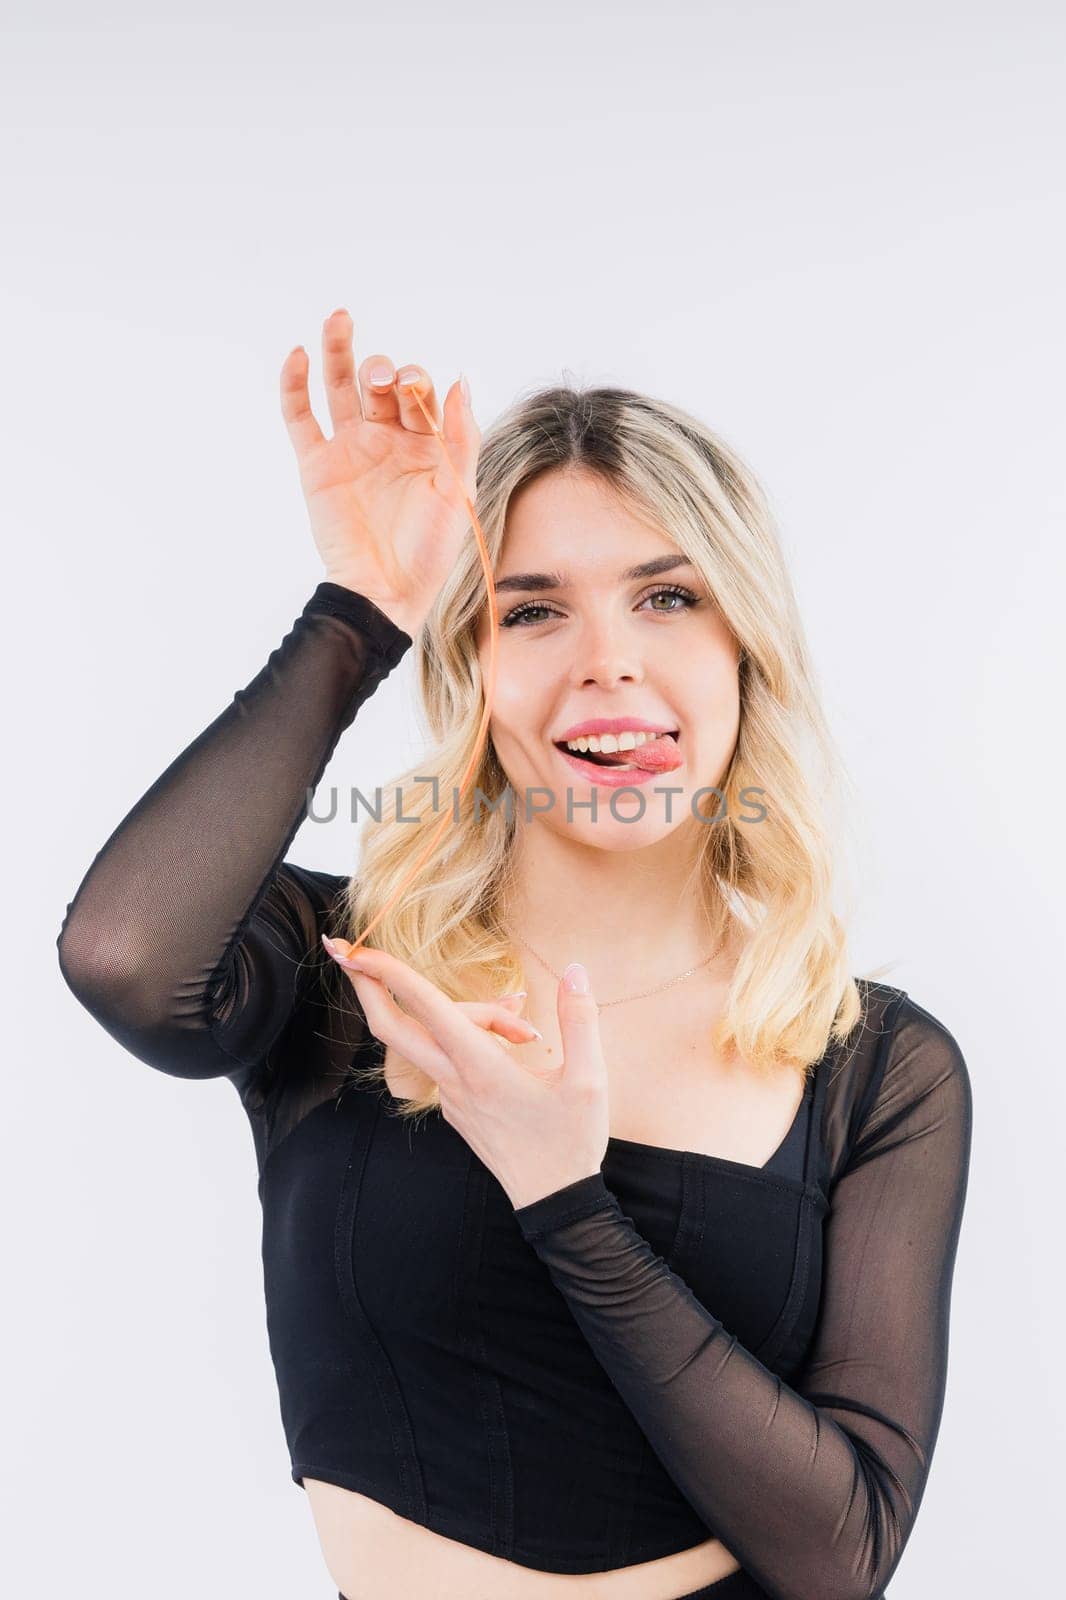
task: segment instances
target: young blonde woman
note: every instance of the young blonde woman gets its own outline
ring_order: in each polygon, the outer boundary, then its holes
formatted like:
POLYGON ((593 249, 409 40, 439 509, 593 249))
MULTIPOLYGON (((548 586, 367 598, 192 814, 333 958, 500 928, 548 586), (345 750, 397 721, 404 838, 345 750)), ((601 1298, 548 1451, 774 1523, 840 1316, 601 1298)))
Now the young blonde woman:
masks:
POLYGON ((326 575, 262 670, 165 771, 100 849, 68 909, 58 943, 62 973, 76 996, 124 1048, 157 1069, 186 1078, 230 1077, 248 1113, 258 1157, 267 1325, 293 1479, 306 1490, 329 1572, 345 1600, 678 1600, 876 1600, 896 1568, 923 1498, 945 1387, 950 1287, 969 1165, 971 1109, 967 1067, 953 1035, 905 991, 850 972, 847 931, 835 906, 834 758, 781 550, 759 484, 726 444, 677 407, 625 390, 556 388, 522 398, 482 440, 461 382, 439 404, 429 374, 372 355, 355 368, 350 317, 335 312, 322 333, 331 438, 312 416, 302 347, 283 364, 281 401, 326 575), (355 876, 312 870, 283 859, 341 733, 412 644, 433 747, 396 783, 363 759, 358 788, 371 806, 355 876), (474 495, 498 593, 498 657, 492 720, 473 788, 461 786, 483 707, 490 634, 485 585, 464 499, 408 376, 474 495), (452 813, 430 856, 351 963, 350 946, 389 897, 445 808, 452 813))

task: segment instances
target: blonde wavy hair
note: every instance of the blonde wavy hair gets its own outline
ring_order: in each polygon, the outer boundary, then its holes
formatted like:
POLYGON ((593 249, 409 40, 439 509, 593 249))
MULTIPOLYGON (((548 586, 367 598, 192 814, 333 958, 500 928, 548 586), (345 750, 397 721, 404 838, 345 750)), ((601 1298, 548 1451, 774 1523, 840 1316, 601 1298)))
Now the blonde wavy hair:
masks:
MULTIPOLYGON (((834 905, 845 816, 843 798, 855 792, 825 720, 800 617, 767 498, 750 470, 717 434, 675 405, 624 388, 560 386, 521 395, 483 435, 478 464, 476 506, 494 572, 497 568, 511 496, 545 472, 576 469, 598 474, 637 511, 649 515, 694 564, 739 643, 740 719, 735 754, 704 814, 723 813, 701 835, 690 881, 702 899, 711 938, 739 938, 740 952, 712 1044, 722 1054, 738 1053, 757 1071, 808 1069, 863 1019, 863 999, 851 973, 845 919, 834 905), (739 814, 749 785, 765 793, 766 816, 754 825, 739 814)), ((502 926, 503 889, 508 885, 515 831, 513 808, 499 804, 509 784, 489 737, 461 810, 412 883, 377 925, 372 943, 411 964, 454 1000, 486 999, 525 985, 522 956, 502 926), (489 801, 474 818, 474 784, 489 801)), ((475 642, 478 618, 488 599, 472 529, 461 559, 414 642, 423 718, 436 745, 384 789, 402 792, 403 812, 367 818, 360 830, 360 868, 347 885, 345 926, 330 930, 352 941, 398 884, 426 834, 398 816, 439 824, 426 772, 437 774, 440 795, 454 796, 471 754, 483 706, 483 684, 475 642)), ((325 980, 338 1004, 352 1003, 351 981, 324 957, 325 980)), ((440 1104, 436 1086, 426 1094, 397 1102, 398 1114, 415 1118, 440 1104)), ((352 1066, 352 1076, 385 1084, 383 1068, 352 1066)))

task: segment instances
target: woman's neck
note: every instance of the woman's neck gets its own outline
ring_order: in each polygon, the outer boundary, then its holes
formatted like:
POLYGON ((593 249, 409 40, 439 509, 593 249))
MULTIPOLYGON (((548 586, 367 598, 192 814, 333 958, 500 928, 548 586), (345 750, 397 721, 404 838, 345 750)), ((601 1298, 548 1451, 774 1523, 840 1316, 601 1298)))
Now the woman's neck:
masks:
POLYGON ((628 984, 667 979, 707 958, 715 944, 704 909, 692 850, 676 848, 674 836, 647 850, 617 851, 594 850, 552 834, 534 839, 528 833, 514 860, 510 891, 503 900, 504 925, 522 937, 543 960, 560 973, 570 961, 581 961, 588 969, 594 992, 624 990, 628 984))

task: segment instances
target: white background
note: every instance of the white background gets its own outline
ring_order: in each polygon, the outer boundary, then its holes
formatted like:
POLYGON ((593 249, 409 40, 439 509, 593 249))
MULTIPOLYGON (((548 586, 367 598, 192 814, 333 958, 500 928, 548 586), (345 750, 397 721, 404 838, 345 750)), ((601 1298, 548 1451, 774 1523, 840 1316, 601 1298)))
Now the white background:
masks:
MULTIPOLYGON (((228 6, 6 6, 2 72, 5 619, 9 727, 4 1184, 4 1587, 14 1595, 290 1600, 333 1595, 304 1494, 291 1483, 266 1340, 252 1137, 230 1084, 175 1081, 127 1056, 80 1008, 59 977, 54 944, 67 903, 97 849, 150 783, 259 670, 321 576, 276 393, 284 355, 305 343, 322 420, 320 323, 339 304, 352 310, 357 348, 427 365, 441 391, 465 369, 482 427, 521 390, 562 378, 643 388, 694 410, 735 445, 764 480, 780 521, 832 721, 861 792, 866 855, 854 965, 896 962, 888 977, 950 1026, 970 1062, 975 1106, 973 1165, 956 1275, 948 1397, 929 1487, 891 1599, 1040 1593, 1060 1570, 1064 881, 1060 806, 1063 664, 1063 53, 1062 9, 1052 4, 852 4, 404 5, 392 23, 385 5, 228 6)), ((408 657, 343 740, 323 782, 371 785, 421 748, 408 657)), ((306 823, 287 854, 307 866, 352 871, 350 830, 306 823)))

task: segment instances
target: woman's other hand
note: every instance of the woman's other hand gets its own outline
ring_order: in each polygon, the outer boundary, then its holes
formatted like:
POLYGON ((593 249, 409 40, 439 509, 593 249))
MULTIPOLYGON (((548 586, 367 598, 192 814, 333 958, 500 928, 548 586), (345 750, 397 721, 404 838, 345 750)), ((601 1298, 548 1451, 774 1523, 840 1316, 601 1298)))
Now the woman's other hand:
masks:
MULTIPOLYGON (((455 1002, 402 960, 386 952, 364 945, 350 958, 345 940, 325 947, 349 975, 372 1032, 438 1084, 442 1114, 496 1177, 516 1210, 599 1170, 606 1152, 609 1128, 608 1083, 600 1036, 597 1006, 591 994, 572 991, 559 984, 557 1006, 564 1057, 561 1066, 546 1071, 524 1066, 505 1043, 468 1014, 471 1003, 455 1002)), ((504 1028, 496 1033, 522 1042, 504 1028)), ((518 1028, 529 1027, 516 1017, 518 1028)))
POLYGON ((281 370, 281 404, 285 424, 296 453, 301 486, 308 506, 314 539, 329 579, 364 595, 414 637, 454 567, 471 522, 462 489, 474 500, 480 433, 457 379, 446 394, 442 413, 429 375, 412 363, 397 370, 385 354, 366 356, 356 373, 350 314, 341 308, 326 319, 322 336, 324 383, 334 436, 326 439, 311 408, 308 387, 309 357, 301 346, 290 352, 281 370), (443 436, 463 483, 461 488, 414 395, 416 390, 443 436))
MULTIPOLYGON (((483 1002, 469 1001, 452 1002, 479 1027, 515 1044, 527 1043, 532 1037, 541 1038, 539 1031, 519 1015, 526 997, 524 991, 483 1002)), ((399 1099, 420 1099, 431 1094, 436 1086, 435 1081, 404 1055, 395 1042, 384 1041, 389 1044, 388 1064, 391 1078, 386 1087, 399 1099)), ((348 941, 335 939, 334 944, 344 947, 348 941)))

